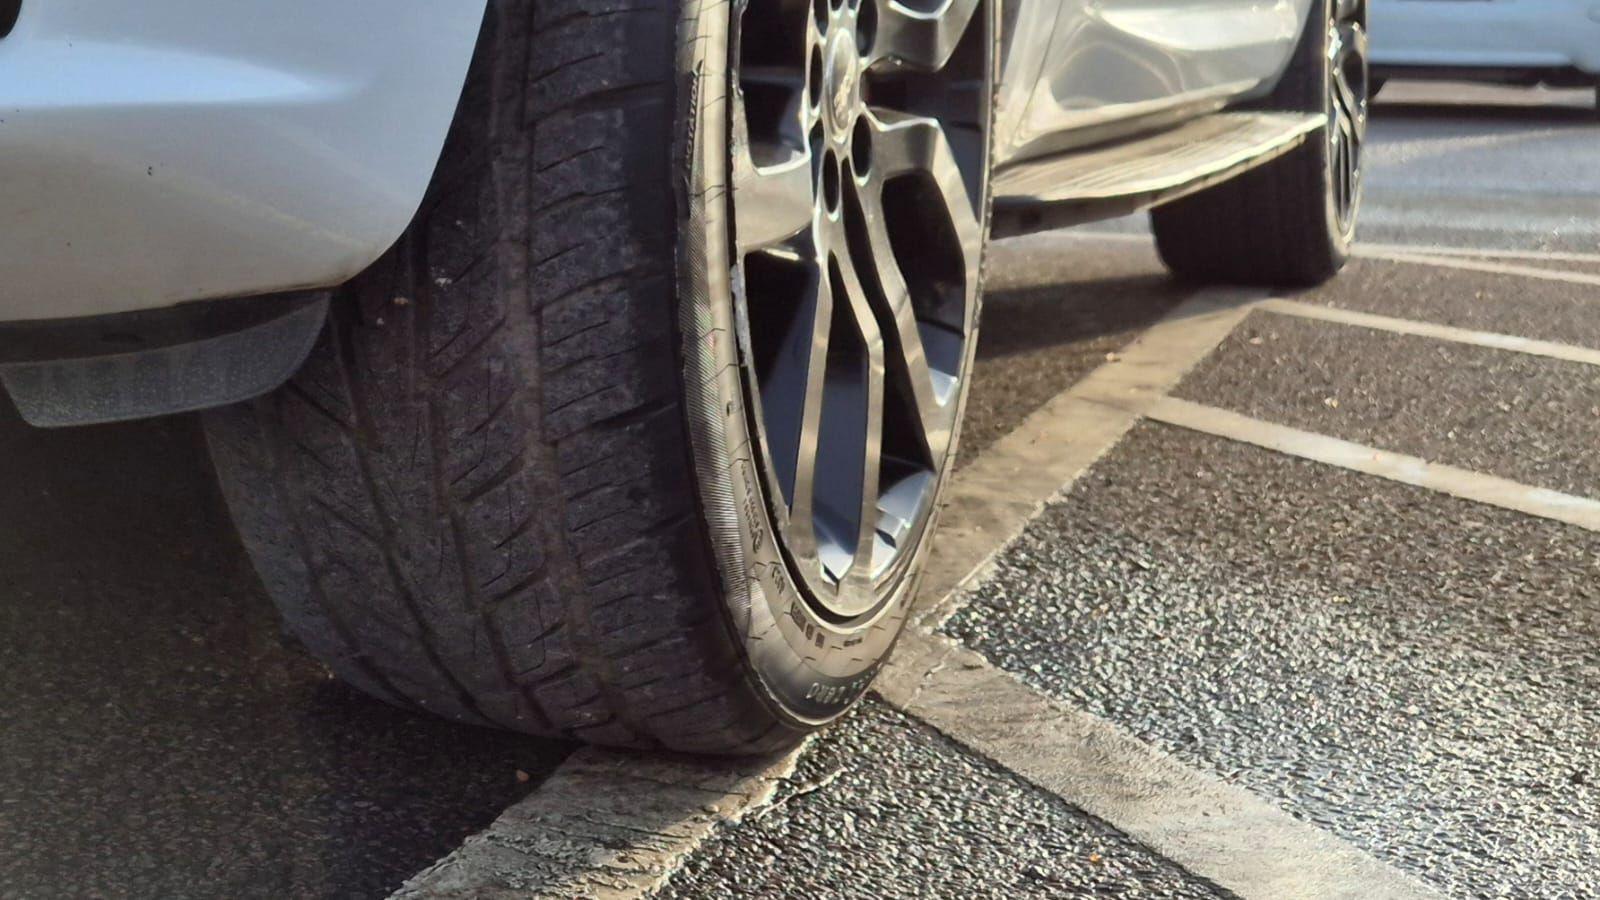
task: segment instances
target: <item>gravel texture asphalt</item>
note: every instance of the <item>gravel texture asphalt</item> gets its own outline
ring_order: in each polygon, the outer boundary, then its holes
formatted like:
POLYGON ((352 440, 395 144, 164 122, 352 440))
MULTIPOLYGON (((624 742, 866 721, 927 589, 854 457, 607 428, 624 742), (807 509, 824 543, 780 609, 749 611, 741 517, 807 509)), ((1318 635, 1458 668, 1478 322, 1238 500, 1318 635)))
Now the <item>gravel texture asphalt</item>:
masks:
POLYGON ((1001 898, 1081 896, 1147 898, 1198 898, 1223 896, 1215 888, 1188 875, 1109 828, 956 747, 938 733, 871 700, 814 743, 773 805, 709 840, 658 896, 675 900, 712 897, 924 898, 935 897, 1001 898))
POLYGON ((1144 424, 1037 520, 949 628, 950 633, 1025 680, 1112 721, 1190 763, 1221 774, 1456 896, 1583 896, 1595 888, 1600 769, 1589 751, 1600 739, 1600 535, 1167 427, 1144 424))
POLYGON ((0 630, 0 897, 378 897, 482 827, 529 789, 516 773, 537 779, 561 759, 569 748, 441 722, 387 707, 330 680, 325 670, 280 636, 278 620, 237 541, 213 482, 198 424, 190 418, 62 431, 31 430, 8 407, 0 411, 0 453, 12 475, 0 482, 0 569, 6 573, 0 630))
POLYGON ((1462 328, 1600 348, 1600 287, 1553 281, 1369 259, 1356 259, 1332 282, 1312 290, 1284 295, 1296 300, 1462 328))
POLYGON ((1194 291, 1167 277, 1151 245, 1127 244, 1096 247, 1094 253, 1050 234, 1001 242, 990 251, 990 276, 974 376, 958 454, 958 463, 969 461, 995 440, 1009 432, 1029 414, 1103 362, 1107 354, 1118 349, 1194 291))
POLYGON ((1256 418, 1582 496, 1600 493, 1600 367, 1437 340, 1264 313, 1253 314, 1174 395, 1234 410, 1256 418))
MULTIPOLYGON (((1157 426, 1145 426, 1032 528, 952 631, 1021 675, 1457 894, 1593 896, 1600 727, 1596 537, 1583 532, 1157 426)), ((53 432, 31 431, 0 408, 0 453, 17 475, 0 483, 0 568, 7 572, 0 621, 0 896, 380 896, 537 785, 571 747, 443 724, 384 707, 338 685, 281 634, 222 507, 192 418, 53 432)), ((773 895, 793 883, 892 896, 918 887, 979 896, 1033 894, 1206 895, 1206 890, 1104 828, 881 707, 871 705, 820 740, 781 807, 714 839, 668 887, 677 897, 726 888, 773 895)), ((1592 495, 1595 376, 1582 368, 1258 314, 1182 392, 1204 403, 1592 495)), ((1600 251, 1600 178, 1589 95, 1390 84, 1373 117, 1363 238, 1388 243, 1600 251)), ((1190 293, 1166 279, 1149 245, 1042 236, 997 245, 961 458, 968 460, 1190 293)), ((1334 282, 1298 300, 1600 348, 1599 287, 1361 259, 1334 282)), ((1521 261, 1523 265, 1600 273, 1600 263, 1521 261)), ((1142 217, 1095 228, 1141 232, 1142 217)))

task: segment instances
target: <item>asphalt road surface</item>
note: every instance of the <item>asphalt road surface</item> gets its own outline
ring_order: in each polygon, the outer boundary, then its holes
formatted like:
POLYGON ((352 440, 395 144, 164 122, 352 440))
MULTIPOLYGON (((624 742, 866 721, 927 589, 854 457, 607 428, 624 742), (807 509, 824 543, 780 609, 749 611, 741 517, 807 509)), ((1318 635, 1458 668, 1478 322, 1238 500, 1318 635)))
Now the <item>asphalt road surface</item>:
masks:
MULTIPOLYGON (((1600 536, 1583 498, 1600 497, 1600 227, 1600 128, 1589 94, 1393 84, 1375 106, 1362 237, 1373 248, 1332 285, 1289 298, 1345 321, 1278 307, 1249 308, 1171 393, 1030 521, 932 638, 970 650, 1046 709, 1066 709, 1199 777, 1219 799, 1256 798, 1281 814, 1268 831, 1302 828, 1401 883, 1454 896, 1600 896, 1600 536), (1326 462, 1350 446, 1357 457, 1405 461, 1383 477, 1326 462), (1490 334, 1547 342, 1513 350, 1490 334), (1445 475, 1419 487, 1420 460, 1445 475), (1406 322, 1455 329, 1426 337, 1406 322)), ((571 746, 444 724, 379 705, 334 682, 284 636, 230 528, 193 418, 53 432, 31 430, 0 408, 0 517, 0 727, 0 897, 382 897, 495 822, 586 815, 558 785, 593 761, 571 746)), ((922 718, 887 692, 775 770, 766 793, 745 796, 699 831, 672 831, 673 851, 642 881, 665 896, 1264 896, 1249 868, 1218 861, 1083 787, 1039 777, 948 719, 922 718)), ((1166 278, 1137 218, 999 245, 960 464, 975 468, 1088 374, 1114 368, 1126 346, 1196 294, 1166 278)), ((492 873, 454 867, 459 883, 519 884, 503 855, 492 873)))

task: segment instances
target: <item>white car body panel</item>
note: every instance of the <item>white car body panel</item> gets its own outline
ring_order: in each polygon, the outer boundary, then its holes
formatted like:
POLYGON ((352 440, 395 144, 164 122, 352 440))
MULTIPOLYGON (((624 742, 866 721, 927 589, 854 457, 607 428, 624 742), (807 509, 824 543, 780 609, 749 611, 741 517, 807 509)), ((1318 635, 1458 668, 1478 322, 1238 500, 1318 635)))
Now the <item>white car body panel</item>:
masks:
MULTIPOLYGON (((413 216, 432 175, 464 81, 487 0, 116 0, 25 0, 15 30, 0 42, 0 321, 68 318, 150 309, 198 299, 262 294, 338 284, 362 270, 393 244, 413 216)), ((996 164, 1058 151, 1127 121, 1145 127, 1202 113, 1270 87, 1287 64, 1313 0, 1016 0, 1016 26, 1003 63, 996 164)))
POLYGON ((394 242, 416 210, 435 165, 458 99, 485 8, 482 0, 236 0, 26 0, 14 31, 0 42, 0 320, 55 318, 130 311, 201 298, 244 295, 341 282, 368 265, 394 242))
POLYGON ((1111 124, 1171 115, 1180 117, 1221 107, 1227 102, 1270 87, 1286 67, 1315 0, 1027 0, 1019 10, 1015 38, 1007 47, 998 117, 997 164, 1056 151, 1080 141, 1086 131, 1111 124))
POLYGON ((1600 0, 1371 0, 1371 60, 1374 65, 1467 68, 1512 68, 1545 69, 1574 68, 1600 76, 1600 0))

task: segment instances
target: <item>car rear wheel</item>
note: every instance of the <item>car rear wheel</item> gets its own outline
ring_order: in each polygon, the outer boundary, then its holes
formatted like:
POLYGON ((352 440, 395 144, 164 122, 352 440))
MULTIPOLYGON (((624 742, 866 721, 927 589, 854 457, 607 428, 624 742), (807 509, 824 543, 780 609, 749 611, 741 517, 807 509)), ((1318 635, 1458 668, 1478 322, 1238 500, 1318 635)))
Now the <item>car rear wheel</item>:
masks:
POLYGON ((1365 0, 1319 0, 1302 36, 1290 66, 1274 93, 1258 104, 1263 109, 1323 113, 1328 122, 1294 150, 1222 184, 1152 210, 1151 222, 1161 257, 1175 274, 1188 280, 1281 286, 1318 284, 1334 276, 1348 260, 1361 200, 1363 152, 1368 119, 1369 79, 1365 0))
POLYGON ((971 369, 985 240, 996 24, 991 0, 952 0, 936 7, 880 0, 630 0, 492 2, 459 113, 423 208, 394 251, 343 289, 312 359, 289 385, 252 405, 213 412, 206 422, 221 483, 246 546, 293 632, 347 681, 382 699, 467 722, 608 744, 733 753, 770 751, 837 717, 865 691, 903 624, 951 460, 971 369))

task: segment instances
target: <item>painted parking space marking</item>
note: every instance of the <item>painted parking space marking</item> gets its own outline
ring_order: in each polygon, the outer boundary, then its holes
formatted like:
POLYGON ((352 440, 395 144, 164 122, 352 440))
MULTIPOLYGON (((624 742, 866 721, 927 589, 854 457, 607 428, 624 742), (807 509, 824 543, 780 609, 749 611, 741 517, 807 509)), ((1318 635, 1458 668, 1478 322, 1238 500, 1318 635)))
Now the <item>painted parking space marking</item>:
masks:
POLYGON ((1579 346, 1491 332, 1478 331, 1416 320, 1391 317, 1278 298, 1261 301, 1257 308, 1273 313, 1406 335, 1422 337, 1549 358, 1588 365, 1600 365, 1600 350, 1579 346))
POLYGON ((1365 258, 1500 275, 1515 276, 1541 280, 1600 287, 1600 274, 1595 274, 1551 269, 1458 256, 1430 255, 1409 250, 1399 251, 1390 251, 1367 248, 1360 251, 1359 255, 1365 258))
POLYGON ((1417 254, 1434 257, 1459 257, 1493 259, 1505 259, 1584 264, 1600 264, 1600 253, 1502 248, 1483 248, 1437 245, 1418 245, 1359 242, 1356 247, 1357 255, 1394 254, 1417 254))
POLYGON ((1082 810, 1110 824, 1186 870, 1242 898, 1419 898, 1440 896, 1436 891, 1346 842, 1213 775, 1185 765, 1105 720, 1045 696, 951 639, 920 633, 907 634, 876 688, 886 701, 963 745, 1082 810))
POLYGON ((508 895, 546 897, 625 898, 644 897, 662 885, 685 859, 712 831, 766 805, 781 782, 791 775, 803 745, 778 758, 739 763, 587 748, 577 751, 533 793, 501 814, 489 828, 468 839, 460 848, 406 882, 392 897, 407 900, 508 895))
MULTIPOLYGON (((1460 269, 1495 274, 1513 275, 1582 284, 1600 284, 1600 275, 1503 263, 1496 260, 1517 260, 1534 262, 1600 265, 1600 253, 1417 244, 1370 243, 1359 241, 1352 248, 1353 257, 1460 269)), ((1153 236, 1147 232, 1076 229, 1058 233, 1062 236, 1078 240, 1154 244, 1153 236)))
POLYGON ((1408 456, 1248 417, 1234 412, 1174 398, 1163 398, 1147 405, 1144 414, 1155 421, 1256 446, 1297 457, 1451 495, 1455 497, 1574 525, 1588 530, 1600 531, 1600 501, 1518 483, 1510 480, 1408 456))

